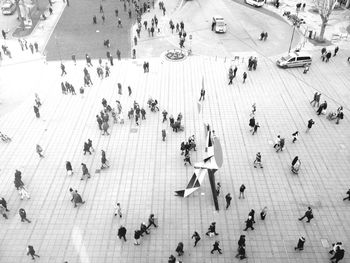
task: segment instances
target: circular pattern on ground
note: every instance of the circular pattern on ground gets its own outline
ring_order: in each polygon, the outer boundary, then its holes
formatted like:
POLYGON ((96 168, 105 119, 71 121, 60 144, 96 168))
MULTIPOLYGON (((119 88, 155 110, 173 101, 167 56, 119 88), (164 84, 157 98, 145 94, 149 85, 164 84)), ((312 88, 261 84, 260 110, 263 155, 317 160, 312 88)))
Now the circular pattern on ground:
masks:
POLYGON ((170 49, 172 50, 168 50, 162 54, 167 60, 174 61, 182 61, 187 58, 188 54, 188 52, 187 50, 179 49, 170 49))

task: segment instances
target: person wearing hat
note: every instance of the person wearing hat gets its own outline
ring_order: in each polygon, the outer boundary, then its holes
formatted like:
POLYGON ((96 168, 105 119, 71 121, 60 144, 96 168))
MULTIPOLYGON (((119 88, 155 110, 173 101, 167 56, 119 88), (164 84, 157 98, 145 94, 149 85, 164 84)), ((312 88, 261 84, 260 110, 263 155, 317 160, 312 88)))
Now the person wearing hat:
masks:
POLYGON ((304 248, 305 238, 301 236, 298 241, 297 246, 293 249, 298 250, 296 249, 300 250, 303 250, 304 248))

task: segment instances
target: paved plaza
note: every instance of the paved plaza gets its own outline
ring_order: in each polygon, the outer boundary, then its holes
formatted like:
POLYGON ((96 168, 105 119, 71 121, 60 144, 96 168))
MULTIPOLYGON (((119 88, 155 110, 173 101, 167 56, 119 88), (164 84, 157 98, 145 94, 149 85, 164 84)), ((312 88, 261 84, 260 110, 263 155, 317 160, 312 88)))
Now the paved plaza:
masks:
MULTIPOLYGON (((193 54, 182 61, 169 61, 162 55, 165 51, 176 47, 177 41, 167 27, 171 14, 179 21, 181 3, 164 1, 170 14, 161 18, 158 8, 145 15, 148 20, 155 12, 160 18, 161 35, 151 39, 142 32, 135 59, 115 60, 110 77, 100 80, 96 73, 97 60, 93 57, 93 67, 87 67, 85 61, 79 59, 76 66, 68 57, 63 61, 68 75, 61 77, 60 61, 47 61, 41 54, 20 53, 18 43, 8 43, 14 50, 14 59, 3 60, 0 70, 0 131, 13 138, 10 143, 0 142, 0 197, 4 197, 8 204, 8 220, 0 216, 0 263, 19 263, 32 261, 26 254, 26 247, 32 244, 40 257, 34 261, 49 263, 106 263, 166 262, 172 253, 182 262, 240 262, 236 257, 238 236, 245 234, 247 258, 241 262, 264 262, 317 263, 330 262, 328 252, 334 242, 342 241, 346 256, 341 262, 350 262, 350 201, 342 201, 350 187, 349 173, 350 165, 350 89, 350 66, 346 59, 350 54, 349 41, 338 42, 341 51, 327 63, 321 62, 320 48, 306 44, 305 49, 313 55, 313 62, 308 73, 303 75, 303 68, 283 70, 277 67, 275 63, 280 47, 274 51, 258 42, 260 52, 245 51, 246 45, 256 40, 243 40, 235 60, 231 48, 225 49, 217 35, 208 42, 211 48, 208 52, 199 40, 193 40, 193 54), (175 197, 175 191, 183 189, 193 174, 194 166, 184 165, 180 144, 192 135, 196 137, 197 151, 191 151, 191 164, 203 161, 205 142, 203 123, 209 123, 221 142, 224 160, 222 168, 215 173, 216 181, 222 185, 219 201, 220 211, 215 210, 210 184, 207 177, 199 190, 187 198, 175 197), (101 102, 103 98, 115 109, 119 100, 123 108, 124 124, 116 123, 110 118, 110 136, 102 135, 95 118, 103 108, 101 102), (338 126, 324 115, 318 116, 310 103, 316 91, 322 92, 321 101, 328 100, 328 112, 335 111, 341 104, 344 108, 344 118, 338 126), (158 228, 151 227, 150 234, 142 237, 140 246, 134 246, 134 233, 152 212, 157 219, 158 228), (174 133, 168 122, 162 122, 163 109, 176 118, 180 112, 183 116, 184 131, 174 133), (30 200, 21 200, 14 184, 14 174, 16 170, 22 171, 22 179, 31 196, 30 200), (141 120, 139 126, 126 115, 135 101, 146 110, 146 120, 141 120), (249 122, 253 102, 257 108, 255 117, 260 126, 256 135, 250 133, 249 122), (93 85, 85 88, 85 94, 78 94, 83 82, 83 67, 90 71, 93 85), (69 188, 77 189, 86 203, 74 209, 69 188), (243 231, 250 209, 256 212, 254 230, 243 231), (61 81, 67 81, 75 87, 77 95, 62 95, 61 81), (273 147, 277 134, 286 139, 285 149, 277 154, 273 147), (299 156, 302 165, 298 176, 292 173, 290 167, 294 156, 299 156), (248 71, 247 60, 249 53, 258 57, 257 71, 248 71), (41 98, 40 118, 36 118, 33 110, 35 92, 41 98), (315 217, 308 223, 298 220, 310 206, 315 217), (232 85, 228 85, 228 71, 231 65, 239 68, 232 85), (151 112, 147 104, 149 97, 159 101, 159 112, 151 112), (88 138, 92 140, 94 153, 83 155, 83 147, 88 138), (253 168, 256 152, 261 152, 264 169, 253 168), (117 233, 121 224, 127 228, 127 243, 119 239, 117 233), (101 150, 105 150, 110 168, 101 170, 101 150), (211 222, 215 222, 218 236, 210 237, 205 235, 211 222), (85 163, 91 174, 89 180, 80 180, 82 174, 81 163, 85 163), (302 252, 294 250, 300 236, 306 237, 305 248, 302 252), (206 92, 200 113, 197 108, 203 81, 206 92), (220 244, 223 254, 209 253, 216 239, 220 244), (19 208, 24 208, 31 223, 22 222, 18 213, 19 208), (114 217, 114 206, 119 201, 124 217, 114 217), (178 242, 184 242, 184 255, 179 257, 175 251, 178 242), (65 161, 72 162, 74 174, 69 177, 66 173, 65 161), (230 209, 225 210, 225 196, 229 192, 233 197, 230 209), (194 249, 193 231, 198 232, 202 239, 194 249), (239 186, 246 185, 245 199, 239 199, 239 186), (266 219, 261 221, 259 214, 266 205, 268 209, 266 219), (36 151, 36 144, 41 145, 45 158, 40 158, 36 151), (309 118, 316 123, 309 132, 305 133, 309 118), (150 67, 149 74, 143 71, 143 62, 148 60, 150 67), (292 144, 292 134, 299 130, 299 140, 292 144), (242 72, 248 72, 248 78, 243 85, 242 72), (166 141, 162 141, 162 129, 167 133, 166 141), (122 84, 122 94, 118 93, 118 83, 122 84), (128 95, 128 85, 133 91, 128 95)), ((43 53, 53 30, 65 7, 56 1, 57 16, 34 30, 29 40, 38 42, 43 53)), ((205 36, 189 26, 195 36, 205 36)), ((278 45, 271 39, 271 46, 278 45)))

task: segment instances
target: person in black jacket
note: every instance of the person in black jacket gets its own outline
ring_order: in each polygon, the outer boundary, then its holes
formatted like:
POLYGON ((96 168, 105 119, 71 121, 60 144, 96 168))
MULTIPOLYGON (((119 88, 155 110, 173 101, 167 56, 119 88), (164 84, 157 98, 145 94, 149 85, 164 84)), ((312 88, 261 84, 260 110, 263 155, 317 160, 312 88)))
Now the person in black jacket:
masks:
POLYGON ((208 229, 208 232, 205 234, 209 236, 211 233, 212 233, 216 235, 220 235, 217 233, 216 232, 216 222, 212 222, 208 229))
POLYGON ((35 259, 35 257, 39 257, 40 259, 40 256, 36 254, 35 250, 34 250, 33 246, 29 245, 28 244, 27 251, 27 255, 30 255, 34 261, 35 259))
POLYGON ((22 208, 19 209, 19 213, 21 220, 21 222, 28 221, 26 222, 31 223, 31 221, 27 219, 26 215, 26 211, 22 208))
POLYGON ((67 175, 71 175, 69 176, 73 175, 73 171, 71 163, 68 161, 66 161, 66 167, 67 175))
POLYGON ((122 224, 118 230, 118 234, 117 234, 120 240, 122 238, 125 240, 123 241, 127 241, 125 236, 127 231, 127 230, 122 224))
POLYGON ((306 216, 307 220, 308 218, 307 222, 308 224, 313 217, 313 215, 311 207, 308 207, 308 210, 305 212, 304 217, 303 215, 300 219, 299 217, 299 221, 303 220, 306 216))

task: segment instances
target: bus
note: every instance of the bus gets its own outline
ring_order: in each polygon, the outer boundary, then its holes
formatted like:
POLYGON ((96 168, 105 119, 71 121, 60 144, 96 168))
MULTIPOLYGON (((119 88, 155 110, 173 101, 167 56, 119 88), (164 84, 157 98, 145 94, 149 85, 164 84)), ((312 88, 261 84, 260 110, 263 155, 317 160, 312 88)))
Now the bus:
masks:
POLYGON ((244 1, 248 4, 256 7, 260 7, 264 5, 264 0, 246 0, 244 1))

